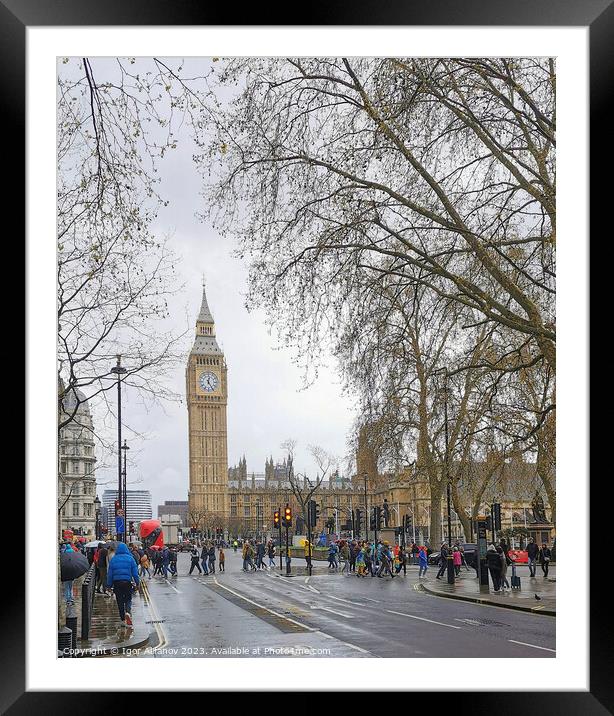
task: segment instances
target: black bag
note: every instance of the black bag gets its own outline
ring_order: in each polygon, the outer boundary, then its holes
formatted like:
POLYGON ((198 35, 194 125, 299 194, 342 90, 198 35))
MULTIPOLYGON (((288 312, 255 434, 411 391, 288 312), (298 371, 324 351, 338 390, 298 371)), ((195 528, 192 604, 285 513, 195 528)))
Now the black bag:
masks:
POLYGON ((521 581, 519 576, 516 575, 511 577, 511 585, 512 589, 521 589, 521 581))

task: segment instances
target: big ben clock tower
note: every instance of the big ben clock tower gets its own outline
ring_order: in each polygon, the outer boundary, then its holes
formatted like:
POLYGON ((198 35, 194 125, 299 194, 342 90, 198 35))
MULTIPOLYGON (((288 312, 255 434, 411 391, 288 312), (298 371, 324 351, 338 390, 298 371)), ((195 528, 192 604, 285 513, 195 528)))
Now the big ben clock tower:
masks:
POLYGON ((188 358, 186 370, 186 393, 188 412, 189 446, 189 512, 196 515, 219 517, 221 527, 227 514, 228 476, 227 451, 227 369, 224 356, 215 338, 215 323, 207 302, 204 283, 202 302, 196 324, 196 333, 194 343, 188 358))

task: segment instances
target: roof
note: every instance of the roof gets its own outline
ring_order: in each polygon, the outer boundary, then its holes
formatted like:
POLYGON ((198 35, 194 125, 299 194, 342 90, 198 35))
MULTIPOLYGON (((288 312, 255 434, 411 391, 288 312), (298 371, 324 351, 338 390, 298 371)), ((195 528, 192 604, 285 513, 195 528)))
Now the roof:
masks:
POLYGON ((205 286, 203 284, 203 289, 201 306, 199 314, 197 321, 204 322, 213 323, 214 321, 212 314, 208 305, 206 294, 205 286))

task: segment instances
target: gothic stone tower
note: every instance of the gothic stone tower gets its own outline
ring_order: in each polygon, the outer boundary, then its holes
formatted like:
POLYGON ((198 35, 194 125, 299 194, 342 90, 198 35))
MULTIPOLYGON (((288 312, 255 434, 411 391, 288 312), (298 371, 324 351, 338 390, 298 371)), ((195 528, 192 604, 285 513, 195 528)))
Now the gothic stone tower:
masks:
POLYGON ((218 526, 222 527, 228 515, 228 472, 227 449, 227 369, 224 356, 216 341, 214 320, 208 305, 204 285, 202 303, 196 323, 196 333, 193 347, 188 358, 186 370, 186 393, 188 412, 189 446, 189 513, 198 514, 212 527, 216 527, 216 517, 219 521, 218 526))

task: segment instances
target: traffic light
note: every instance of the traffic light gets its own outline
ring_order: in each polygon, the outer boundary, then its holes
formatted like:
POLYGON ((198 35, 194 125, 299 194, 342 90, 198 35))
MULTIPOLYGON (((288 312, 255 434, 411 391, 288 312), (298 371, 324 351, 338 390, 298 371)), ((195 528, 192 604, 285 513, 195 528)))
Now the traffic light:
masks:
POLYGON ((375 508, 376 512, 376 518, 377 530, 381 530, 384 525, 384 513, 381 507, 378 506, 375 508))
POLYGON ((134 523, 135 522, 131 521, 129 523, 129 534, 135 534, 134 523))
POLYGON ((388 503, 386 498, 385 497, 383 504, 383 518, 385 527, 389 527, 390 512, 388 503))
POLYGON ((374 506, 371 511, 369 516, 370 520, 369 525, 370 531, 375 531, 377 523, 376 518, 376 509, 374 506))
POLYGON ((279 510, 275 510, 274 512, 273 521, 273 525, 275 529, 279 529, 280 525, 280 514, 279 510))
POLYGON ((494 521, 494 528, 497 532, 501 530, 501 503, 494 503, 492 506, 492 514, 494 521))
POLYGON ((363 517, 361 509, 356 509, 354 515, 355 525, 354 529, 356 531, 354 536, 361 535, 363 530, 363 517))
POLYGON ((116 499, 114 503, 115 515, 116 516, 117 516, 119 511, 121 508, 121 503, 119 499, 116 499))
POLYGON ((291 506, 287 505, 284 509, 282 520, 282 525, 286 527, 292 527, 292 511, 291 506))
POLYGON ((409 515, 405 515, 404 518, 404 522, 403 524, 405 533, 407 533, 407 534, 411 532, 413 527, 412 517, 409 515))
POLYGON ((308 511, 307 509, 309 526, 313 529, 315 527, 319 517, 320 517, 320 510, 318 505, 315 500, 310 500, 308 504, 308 511))

